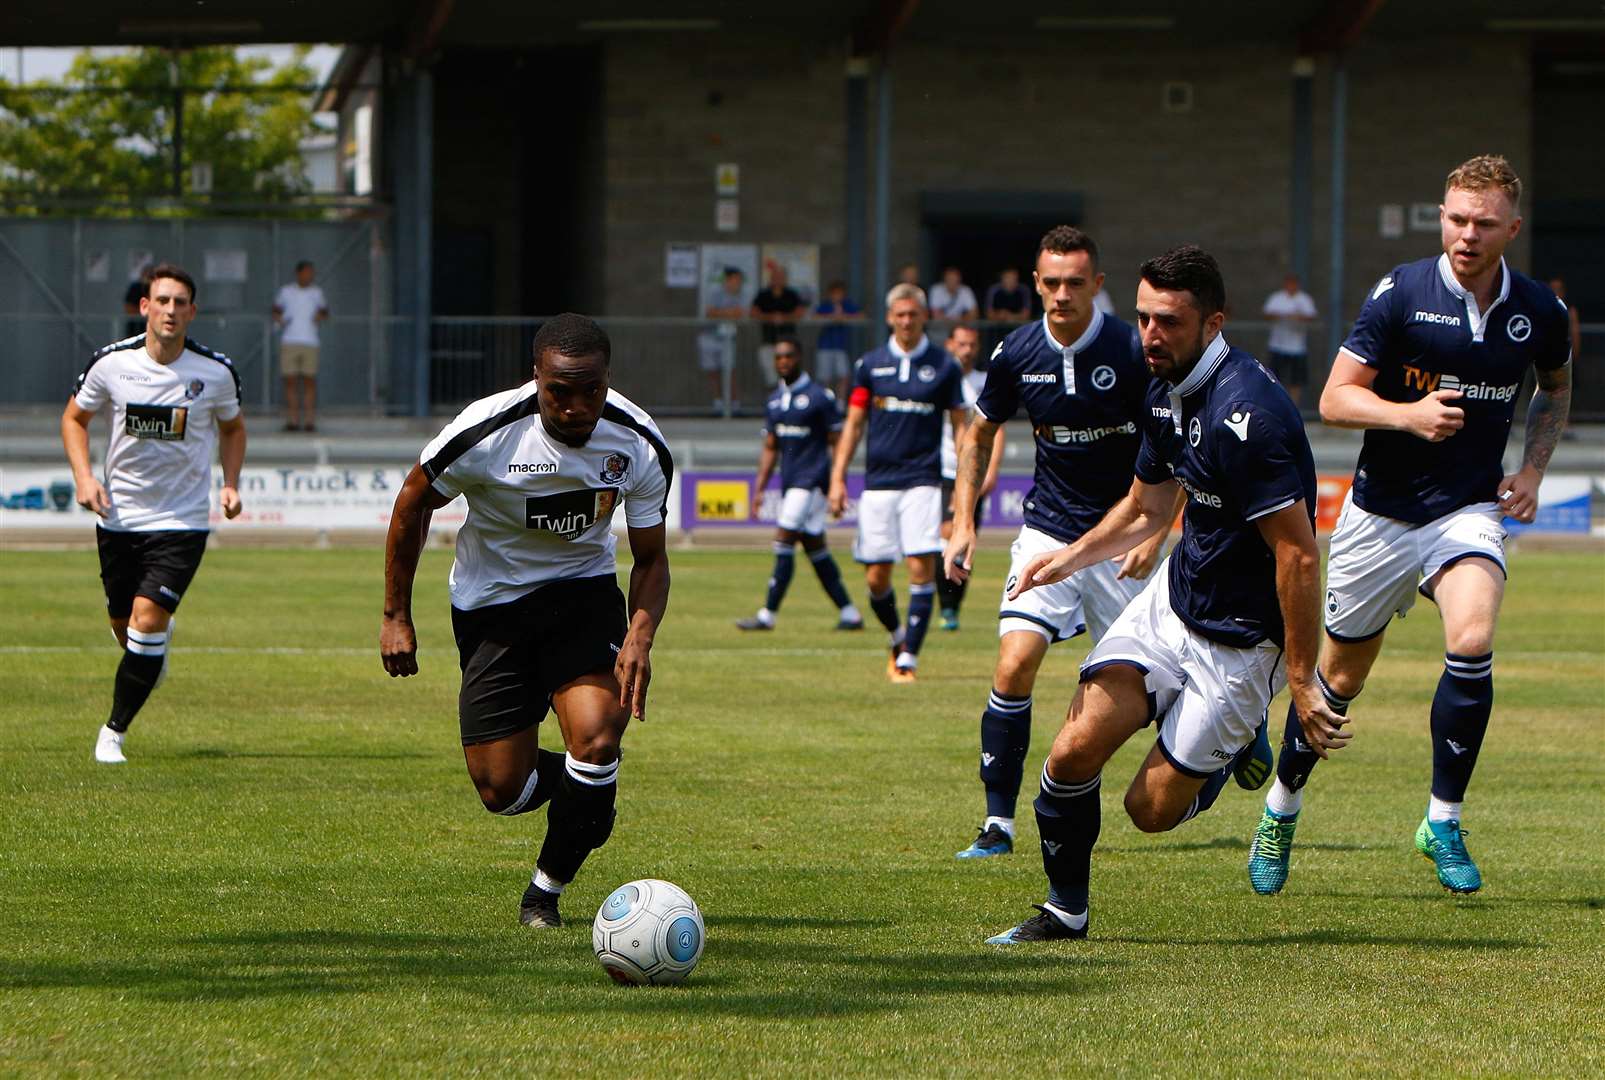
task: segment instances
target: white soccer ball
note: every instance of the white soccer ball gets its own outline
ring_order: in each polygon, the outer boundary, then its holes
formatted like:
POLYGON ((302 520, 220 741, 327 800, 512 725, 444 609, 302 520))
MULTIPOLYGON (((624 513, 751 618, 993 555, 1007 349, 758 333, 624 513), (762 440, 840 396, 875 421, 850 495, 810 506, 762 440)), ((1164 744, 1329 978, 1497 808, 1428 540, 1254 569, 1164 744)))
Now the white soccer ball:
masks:
POLYGON ((616 981, 629 984, 665 984, 683 981, 698 963, 704 947, 704 923, 698 907, 686 892, 670 882, 645 878, 620 886, 604 901, 593 922, 593 949, 604 970, 616 981))

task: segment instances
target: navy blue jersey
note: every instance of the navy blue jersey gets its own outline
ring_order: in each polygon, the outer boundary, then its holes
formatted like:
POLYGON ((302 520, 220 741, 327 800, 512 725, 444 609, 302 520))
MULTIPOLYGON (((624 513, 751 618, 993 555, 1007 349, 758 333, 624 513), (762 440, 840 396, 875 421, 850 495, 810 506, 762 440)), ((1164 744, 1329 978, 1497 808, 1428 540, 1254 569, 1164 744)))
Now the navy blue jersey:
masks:
POLYGON ((1170 604, 1181 619, 1205 637, 1240 649, 1269 639, 1281 644, 1283 631, 1274 557, 1254 521, 1303 499, 1313 527, 1316 498, 1316 478, 1312 455, 1300 414, 1280 384, 1248 353, 1230 347, 1217 335, 1190 374, 1175 388, 1155 379, 1149 389, 1143 439, 1134 470, 1138 478, 1154 485, 1174 478, 1188 494, 1181 538, 1169 559, 1170 604))
POLYGON ((827 389, 814 382, 807 374, 802 374, 790 385, 781 384, 767 400, 764 431, 775 438, 778 446, 781 486, 824 489, 828 484, 832 458, 829 435, 842 427, 842 414, 834 395, 827 389))
POLYGON ((855 369, 851 403, 868 410, 866 448, 866 489, 899 489, 941 485, 941 450, 944 413, 964 406, 961 369, 950 355, 924 338, 911 354, 903 355, 892 341, 861 356, 855 369))
POLYGON ((1070 346, 1061 346, 1050 334, 1045 318, 1011 332, 993 353, 976 409, 992 423, 1002 424, 1023 407, 1033 427, 1036 443, 1034 485, 1024 504, 1024 523, 1068 544, 1078 539, 1130 490, 1150 376, 1137 334, 1129 324, 1096 311, 1085 333, 1070 346))
POLYGON ((1547 287, 1502 265, 1499 295, 1486 313, 1479 313, 1475 299, 1454 278, 1447 255, 1398 266, 1374 287, 1343 346, 1344 353, 1378 372, 1372 388, 1384 401, 1414 403, 1435 390, 1459 390, 1463 396, 1447 402, 1465 410, 1464 428, 1436 444, 1402 431, 1367 429, 1353 485, 1354 502, 1367 511, 1412 523, 1426 523, 1469 504, 1495 501, 1517 395, 1529 365, 1545 371, 1562 368, 1570 358, 1569 323, 1566 308, 1547 287))

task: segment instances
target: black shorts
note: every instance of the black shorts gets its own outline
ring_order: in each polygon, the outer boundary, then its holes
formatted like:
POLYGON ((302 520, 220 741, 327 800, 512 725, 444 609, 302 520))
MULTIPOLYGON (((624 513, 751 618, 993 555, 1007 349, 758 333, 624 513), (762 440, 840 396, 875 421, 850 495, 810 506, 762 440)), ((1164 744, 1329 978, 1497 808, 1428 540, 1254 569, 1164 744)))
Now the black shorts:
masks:
POLYGON ((452 620, 463 673, 458 705, 462 745, 493 741, 525 730, 543 721, 554 691, 584 675, 612 668, 627 629, 625 599, 612 575, 550 582, 515 601, 470 610, 452 609, 452 620))
POLYGON ((204 530, 173 530, 142 532, 112 531, 97 526, 97 543, 108 614, 115 619, 128 619, 136 596, 146 597, 171 613, 175 611, 199 567, 206 548, 208 532, 204 530))
MULTIPOLYGON (((957 482, 943 477, 941 484, 942 511, 944 524, 950 522, 955 518, 954 503, 954 496, 957 482)), ((978 529, 983 525, 986 500, 984 496, 977 498, 974 511, 974 526, 978 529)))
POLYGON ((1270 369, 1280 383, 1286 386, 1305 386, 1308 380, 1308 354, 1296 354, 1271 351, 1268 355, 1270 369))

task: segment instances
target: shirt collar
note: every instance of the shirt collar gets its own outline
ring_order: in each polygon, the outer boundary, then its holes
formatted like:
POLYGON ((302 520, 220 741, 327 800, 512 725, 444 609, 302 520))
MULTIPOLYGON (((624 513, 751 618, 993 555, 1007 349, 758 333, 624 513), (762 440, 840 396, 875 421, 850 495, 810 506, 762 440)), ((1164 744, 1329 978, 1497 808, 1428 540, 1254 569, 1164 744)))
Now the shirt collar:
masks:
POLYGON ((1094 308, 1092 317, 1086 330, 1069 346, 1061 345, 1051 331, 1046 313, 1042 316, 1041 325, 1046 341, 1050 346, 1058 349, 1062 352, 1079 353, 1086 350, 1100 333, 1104 316, 1100 309, 1094 308))
POLYGON ((928 337, 922 334, 920 341, 911 352, 905 353, 898 344, 894 336, 888 336, 888 352, 899 361, 899 381, 904 382, 909 381, 911 363, 919 359, 930 347, 930 342, 928 337))
POLYGON ((1444 253, 1438 259, 1437 266, 1441 280, 1449 291, 1465 305, 1474 340, 1481 341, 1489 314, 1508 298, 1510 289, 1510 272, 1502 255, 1500 262, 1500 286, 1498 294, 1486 311, 1480 311, 1474 294, 1469 290, 1465 289, 1454 275, 1448 254, 1444 253))
POLYGON ((801 372, 795 380, 789 384, 782 382, 779 388, 782 410, 789 410, 794 395, 803 391, 812 383, 808 372, 801 372))
POLYGON ((1229 348, 1223 334, 1218 334, 1206 348, 1190 373, 1170 392, 1176 397, 1185 397, 1197 391, 1214 373, 1227 353, 1229 348))

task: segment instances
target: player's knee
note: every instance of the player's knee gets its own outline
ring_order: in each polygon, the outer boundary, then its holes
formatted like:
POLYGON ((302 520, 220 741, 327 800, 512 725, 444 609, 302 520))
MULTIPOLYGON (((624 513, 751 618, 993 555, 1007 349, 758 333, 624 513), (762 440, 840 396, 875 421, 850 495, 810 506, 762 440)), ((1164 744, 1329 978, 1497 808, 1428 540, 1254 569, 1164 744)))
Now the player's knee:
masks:
POLYGON ((1029 653, 1016 651, 1005 648, 1000 653, 994 672, 994 687, 1001 692, 1015 696, 1024 696, 1031 693, 1039 665, 1037 657, 1029 653))
POLYGON ((517 803, 523 793, 523 784, 514 784, 510 780, 504 783, 492 780, 475 780, 477 790, 485 809, 492 814, 501 814, 517 803))
POLYGON ((619 759, 620 740, 618 732, 610 729, 602 729, 594 732, 574 735, 569 739, 567 748, 569 756, 576 761, 592 765, 608 765, 619 759))
POLYGON ((1490 619, 1468 621, 1452 628, 1446 627, 1445 638, 1447 652, 1463 656, 1479 656, 1494 651, 1494 622, 1490 619))
POLYGON ((1164 814, 1161 807, 1157 806, 1141 792, 1133 789, 1127 791, 1124 801, 1124 807, 1130 819, 1136 828, 1145 833, 1158 833, 1168 831, 1176 825, 1175 815, 1164 814))

